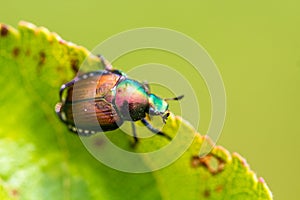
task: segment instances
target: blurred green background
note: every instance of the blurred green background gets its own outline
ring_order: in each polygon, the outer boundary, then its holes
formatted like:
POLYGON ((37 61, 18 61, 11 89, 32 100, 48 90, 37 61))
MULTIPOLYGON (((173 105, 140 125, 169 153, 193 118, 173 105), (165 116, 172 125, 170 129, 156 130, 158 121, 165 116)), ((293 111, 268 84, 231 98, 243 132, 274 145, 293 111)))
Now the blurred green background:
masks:
MULTIPOLYGON (((298 199, 300 157, 296 156, 300 149, 300 128, 299 124, 300 114, 300 28, 299 1, 254 1, 248 2, 235 0, 231 1, 185 1, 181 3, 169 0, 161 1, 139 1, 135 0, 123 1, 76 1, 66 0, 38 1, 28 0, 19 2, 11 1, 1 2, 1 16, 0 21, 15 26, 21 20, 29 21, 39 26, 44 26, 56 32, 65 39, 86 47, 91 50, 100 42, 115 34, 130 29, 149 26, 154 26, 174 29, 191 37, 201 44, 215 61, 223 78, 227 95, 227 115, 225 125, 218 144, 224 146, 232 152, 236 151, 245 157, 255 172, 266 180, 276 199, 298 199)), ((199 103, 201 110, 201 123, 199 129, 200 133, 206 133, 210 117, 209 97, 204 84, 195 83, 200 91, 198 95, 204 95, 199 103)), ((133 67, 137 64, 141 64, 147 61, 151 61, 151 57, 143 58, 137 53, 116 61, 115 65, 133 67)), ((181 62, 168 61, 168 55, 156 56, 155 62, 161 61, 170 65, 179 65, 181 62)))

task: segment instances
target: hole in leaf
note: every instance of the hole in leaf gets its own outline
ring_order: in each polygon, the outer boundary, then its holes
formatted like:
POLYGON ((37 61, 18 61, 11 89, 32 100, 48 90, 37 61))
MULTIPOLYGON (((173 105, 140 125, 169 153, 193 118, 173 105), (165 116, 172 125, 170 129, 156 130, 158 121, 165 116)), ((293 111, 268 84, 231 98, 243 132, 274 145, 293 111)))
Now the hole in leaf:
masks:
POLYGON ((203 166, 208 169, 210 173, 214 175, 220 172, 224 169, 225 163, 221 158, 214 156, 216 155, 209 154, 208 155, 201 157, 197 156, 193 156, 191 162, 192 167, 196 167, 203 166))

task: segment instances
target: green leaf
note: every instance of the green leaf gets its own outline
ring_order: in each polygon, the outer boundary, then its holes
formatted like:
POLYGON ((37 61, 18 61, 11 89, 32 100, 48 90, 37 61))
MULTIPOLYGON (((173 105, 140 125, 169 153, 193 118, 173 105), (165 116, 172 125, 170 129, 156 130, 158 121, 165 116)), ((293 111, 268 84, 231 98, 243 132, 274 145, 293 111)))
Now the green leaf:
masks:
MULTIPOLYGON (((172 164, 155 172, 137 174, 121 172, 106 166, 97 160, 88 152, 78 136, 70 133, 57 117, 54 111, 54 106, 59 100, 58 93, 60 85, 72 79, 75 75, 81 63, 86 59, 91 63, 100 64, 98 58, 84 48, 63 40, 56 34, 50 32, 46 29, 21 21, 17 30, 5 24, 0 24, 0 58, 1 74, 0 83, 1 87, 0 106, 0 199, 231 199, 272 199, 271 193, 262 178, 257 178, 244 159, 236 153, 231 154, 224 148, 215 145, 212 151, 204 157, 197 156, 204 141, 209 139, 200 135, 185 121, 177 116, 171 115, 162 130, 167 134, 179 138, 178 147, 189 137, 194 137, 192 145, 172 164)), ((131 137, 118 130, 106 134, 113 142, 126 150, 137 152, 152 152, 167 144, 167 140, 159 136, 143 139, 134 149, 130 145, 131 137)), ((155 164, 149 158, 141 156, 141 162, 150 168, 155 164)), ((160 159, 167 159, 169 155, 162 154, 160 159)), ((144 127, 138 126, 138 132, 143 132, 144 127)))

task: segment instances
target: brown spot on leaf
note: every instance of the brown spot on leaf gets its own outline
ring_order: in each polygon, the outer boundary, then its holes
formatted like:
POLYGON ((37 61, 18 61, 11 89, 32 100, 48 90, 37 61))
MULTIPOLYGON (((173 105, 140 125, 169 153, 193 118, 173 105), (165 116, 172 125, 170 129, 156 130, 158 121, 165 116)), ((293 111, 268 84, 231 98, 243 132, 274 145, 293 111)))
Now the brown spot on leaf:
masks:
POLYGON ((46 56, 45 52, 41 51, 39 54, 39 61, 38 65, 40 66, 44 64, 45 64, 46 56))
POLYGON ((210 197, 211 194, 209 190, 206 189, 203 194, 203 196, 207 198, 210 197))
POLYGON ((63 72, 63 68, 64 69, 62 66, 58 66, 55 68, 58 73, 63 72))
POLYGON ((78 69, 79 61, 77 59, 73 59, 69 62, 71 62, 71 67, 74 72, 77 73, 78 69))
POLYGON ((9 32, 8 27, 7 26, 2 24, 0 28, 0 35, 3 37, 7 36, 9 32))
POLYGON ((13 56, 16 57, 20 54, 20 49, 17 47, 15 47, 12 52, 13 56))
POLYGON ((223 187, 224 186, 220 185, 216 187, 215 190, 215 191, 219 193, 223 191, 223 187))
POLYGON ((13 197, 17 197, 19 194, 18 190, 17 189, 13 189, 11 192, 11 193, 13 197))
POLYGON ((30 56, 31 52, 30 49, 27 49, 25 53, 26 56, 30 56))
POLYGON ((208 155, 201 157, 197 156, 193 156, 191 162, 191 166, 195 168, 198 167, 203 166, 208 169, 209 172, 214 175, 219 173, 224 170, 225 163, 221 158, 214 156, 216 155, 209 154, 208 155))
POLYGON ((191 166, 194 168, 198 167, 200 165, 200 161, 198 156, 193 156, 191 160, 191 166))
POLYGON ((66 41, 62 39, 60 39, 59 42, 60 44, 65 45, 66 43, 66 41))

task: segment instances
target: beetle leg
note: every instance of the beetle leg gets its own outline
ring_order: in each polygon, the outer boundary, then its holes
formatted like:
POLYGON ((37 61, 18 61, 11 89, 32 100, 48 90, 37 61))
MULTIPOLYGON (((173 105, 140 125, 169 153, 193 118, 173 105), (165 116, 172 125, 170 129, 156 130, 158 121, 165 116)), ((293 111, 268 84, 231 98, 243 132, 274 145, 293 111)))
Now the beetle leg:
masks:
POLYGON ((119 70, 115 69, 113 69, 113 67, 109 61, 104 58, 104 56, 100 55, 98 55, 99 58, 102 64, 103 65, 104 65, 105 70, 116 74, 121 76, 125 78, 128 76, 123 72, 119 70))
POLYGON ((138 138, 136 132, 136 128, 134 122, 131 122, 133 135, 134 140, 133 145, 133 147, 137 145, 136 144, 138 143, 138 138))
POLYGON ((143 81, 142 83, 145 88, 147 93, 150 93, 150 86, 148 82, 147 81, 143 81))
POLYGON ((73 80, 69 82, 62 85, 59 92, 60 100, 62 103, 62 97, 64 90, 68 88, 73 85, 74 85, 75 80, 73 78, 73 80))
POLYGON ((161 116, 164 124, 165 122, 166 124, 166 121, 170 114, 168 111, 167 113, 161 116))
POLYGON ((98 56, 101 62, 105 68, 105 70, 110 71, 112 71, 113 68, 110 62, 103 57, 105 56, 99 55, 98 56))
POLYGON ((143 118, 142 120, 141 118, 141 121, 150 131, 154 133, 162 136, 168 139, 168 140, 172 140, 172 138, 164 133, 165 132, 162 132, 157 129, 153 127, 152 126, 147 120, 143 118))
POLYGON ((152 121, 152 115, 148 114, 146 114, 145 119, 145 120, 152 121))

